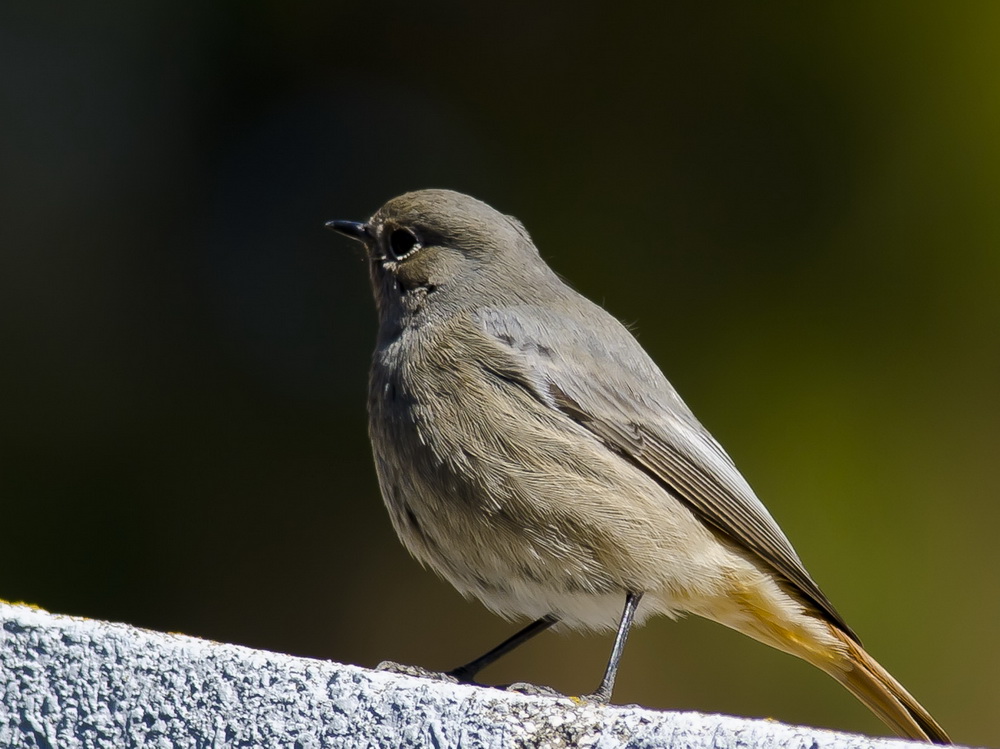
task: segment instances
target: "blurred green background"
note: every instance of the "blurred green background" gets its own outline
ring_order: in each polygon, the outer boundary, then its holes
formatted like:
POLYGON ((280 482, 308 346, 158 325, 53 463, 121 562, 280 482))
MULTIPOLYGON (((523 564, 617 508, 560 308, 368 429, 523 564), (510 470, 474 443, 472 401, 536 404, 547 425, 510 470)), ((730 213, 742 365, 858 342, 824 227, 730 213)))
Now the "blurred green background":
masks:
MULTIPOLYGON (((573 4, 571 11, 526 3, 179 3, 152 2, 4 3, 0 9, 0 546, 0 597, 73 613, 365 666, 386 658, 443 669, 467 660, 514 630, 413 563, 395 540, 378 494, 366 436, 366 377, 375 319, 359 252, 322 227, 328 218, 364 219, 387 199, 407 189, 450 186, 521 218, 554 268, 629 324, 702 420, 723 443, 796 545, 807 566, 869 648, 962 743, 1000 745, 1000 545, 997 541, 1000 423, 1000 3, 573 4)), ((831 680, 806 665, 707 622, 658 620, 636 633, 625 653, 616 702, 741 714, 882 734, 882 725, 831 680)), ((546 634, 483 675, 492 681, 536 680, 575 694, 595 688, 612 638, 546 634)))

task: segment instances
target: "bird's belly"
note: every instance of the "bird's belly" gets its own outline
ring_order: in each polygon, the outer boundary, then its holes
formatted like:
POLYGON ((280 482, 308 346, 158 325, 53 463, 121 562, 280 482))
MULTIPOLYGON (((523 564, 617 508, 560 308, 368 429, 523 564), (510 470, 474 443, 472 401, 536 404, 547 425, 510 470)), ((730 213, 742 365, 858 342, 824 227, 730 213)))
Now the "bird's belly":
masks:
POLYGON ((691 608, 687 602, 720 594, 726 588, 725 571, 730 565, 729 552, 687 506, 642 471, 595 439, 589 432, 541 404, 517 387, 484 381, 482 373, 438 371, 435 379, 415 365, 408 368, 376 366, 369 399, 371 437, 380 487, 394 527, 404 545, 419 561, 436 571, 464 595, 476 597, 501 616, 537 618, 550 614, 577 628, 603 629, 615 626, 628 592, 645 594, 638 619, 653 612, 674 615, 691 608))
MULTIPOLYGON (((575 513, 566 493, 569 480, 544 482, 551 491, 540 485, 528 513, 518 500, 494 491, 484 498, 481 486, 445 471, 409 470, 402 472, 391 467, 400 458, 375 455, 383 496, 396 533, 410 553, 453 585, 463 595, 476 598, 494 612, 507 618, 537 619, 551 614, 567 627, 598 631, 616 628, 628 592, 646 594, 635 618, 639 624, 654 613, 677 617, 685 612, 688 598, 705 583, 702 566, 710 564, 718 545, 710 533, 681 506, 669 512, 670 498, 658 496, 655 517, 622 515, 611 502, 610 512, 575 513), (698 553, 699 540, 707 552, 698 553)), ((581 499, 588 488, 606 500, 608 494, 593 487, 579 487, 570 493, 581 499)))

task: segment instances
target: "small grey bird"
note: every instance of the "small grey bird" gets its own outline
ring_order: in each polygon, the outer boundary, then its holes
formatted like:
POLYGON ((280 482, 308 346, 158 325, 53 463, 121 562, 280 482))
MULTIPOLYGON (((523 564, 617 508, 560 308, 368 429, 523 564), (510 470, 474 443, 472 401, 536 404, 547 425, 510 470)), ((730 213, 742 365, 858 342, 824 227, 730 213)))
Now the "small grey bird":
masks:
POLYGON ((869 655, 805 569, 788 540, 723 449, 694 416, 633 336, 611 315, 570 288, 544 262, 522 224, 469 196, 446 190, 425 190, 405 194, 386 203, 368 222, 330 221, 327 226, 365 244, 379 323, 369 388, 370 434, 379 482, 394 528, 407 549, 466 596, 474 596, 500 616, 534 620, 526 628, 481 657, 449 673, 463 681, 536 634, 557 623, 574 629, 618 631, 607 669, 593 699, 608 702, 629 628, 653 615, 698 614, 803 659, 833 676, 901 736, 949 744, 949 737, 922 706, 869 655))

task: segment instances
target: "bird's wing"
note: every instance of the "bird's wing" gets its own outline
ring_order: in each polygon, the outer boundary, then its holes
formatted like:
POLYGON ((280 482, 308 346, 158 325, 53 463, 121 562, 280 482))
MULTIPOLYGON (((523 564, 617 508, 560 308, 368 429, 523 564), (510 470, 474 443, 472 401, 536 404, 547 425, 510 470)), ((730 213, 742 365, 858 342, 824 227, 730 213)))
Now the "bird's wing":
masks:
POLYGON ((587 429, 595 438, 649 475, 667 491, 690 507, 705 523, 759 557, 784 578, 832 622, 857 639, 805 569, 792 546, 718 442, 701 425, 631 334, 603 309, 579 297, 572 304, 586 304, 586 316, 562 314, 548 307, 480 308, 473 317, 499 355, 483 357, 483 367, 529 391, 533 397, 587 429), (587 319, 587 328, 582 328, 576 319, 587 319), (503 361, 502 367, 485 363, 503 361))

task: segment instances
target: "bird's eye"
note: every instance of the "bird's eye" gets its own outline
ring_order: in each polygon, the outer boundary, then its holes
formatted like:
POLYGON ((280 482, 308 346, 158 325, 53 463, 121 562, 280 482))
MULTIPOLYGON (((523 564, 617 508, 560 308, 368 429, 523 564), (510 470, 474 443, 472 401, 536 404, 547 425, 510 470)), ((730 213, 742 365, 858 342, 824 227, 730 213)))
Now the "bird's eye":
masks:
POLYGON ((416 236, 410 231, 406 229, 396 229, 390 234, 389 241, 389 250, 395 260, 401 260, 413 253, 421 247, 416 236))

